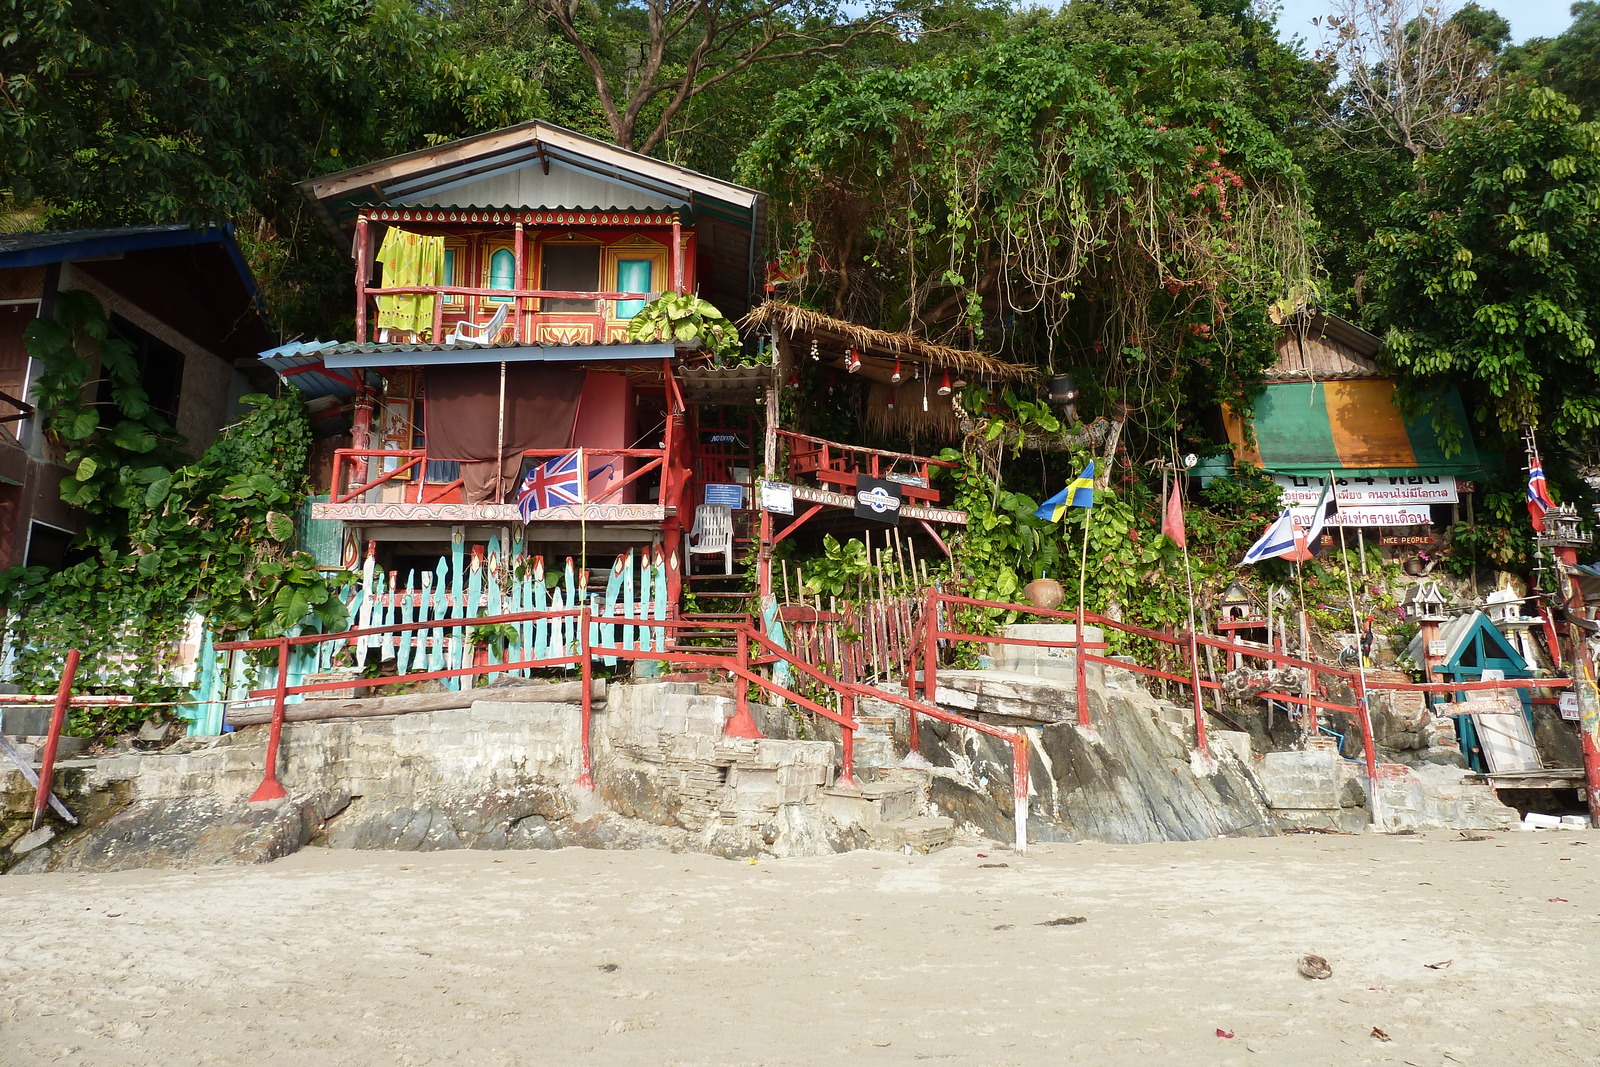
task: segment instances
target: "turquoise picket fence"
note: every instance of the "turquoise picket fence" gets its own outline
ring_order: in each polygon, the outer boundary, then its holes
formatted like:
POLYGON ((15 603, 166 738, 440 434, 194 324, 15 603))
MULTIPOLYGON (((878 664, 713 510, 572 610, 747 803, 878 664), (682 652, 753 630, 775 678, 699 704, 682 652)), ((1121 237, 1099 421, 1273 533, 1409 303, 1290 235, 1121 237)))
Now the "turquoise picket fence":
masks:
MULTIPOLYGON (((406 624, 537 611, 558 611, 586 603, 595 616, 663 620, 669 615, 667 569, 659 546, 618 554, 601 593, 592 589, 588 574, 578 573, 570 557, 561 570, 547 570, 543 556, 527 557, 516 539, 504 556, 498 537, 468 553, 459 541, 432 571, 379 571, 370 550, 357 580, 341 591, 351 629, 379 629, 406 624)), ((386 675, 455 670, 482 662, 491 664, 573 655, 581 644, 575 618, 557 618, 507 624, 475 638, 472 627, 422 628, 294 647, 289 663, 289 686, 305 684, 314 676, 386 675)), ((244 654, 216 652, 215 637, 208 629, 201 636, 190 715, 189 735, 221 734, 224 706, 272 683, 258 661, 244 654)), ((590 643, 595 661, 610 665, 618 660, 603 653, 604 648, 666 651, 666 629, 609 622, 591 624, 590 643)), ((456 690, 473 685, 474 677, 440 679, 441 684, 456 690)), ((521 667, 505 673, 531 677, 535 670, 521 667)))

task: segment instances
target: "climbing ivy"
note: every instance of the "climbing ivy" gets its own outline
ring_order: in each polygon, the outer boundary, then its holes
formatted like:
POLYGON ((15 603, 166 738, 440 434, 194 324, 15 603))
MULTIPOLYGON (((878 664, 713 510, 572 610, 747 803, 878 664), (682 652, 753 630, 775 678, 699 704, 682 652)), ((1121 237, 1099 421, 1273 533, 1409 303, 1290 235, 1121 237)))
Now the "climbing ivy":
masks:
MULTIPOLYGON (((126 345, 110 336, 104 309, 87 293, 63 293, 54 316, 33 323, 25 336, 29 353, 43 368, 34 392, 47 442, 68 469, 61 495, 84 515, 84 530, 75 544, 89 557, 54 574, 41 567, 18 567, 0 574, 0 602, 6 607, 13 680, 29 691, 54 689, 68 647, 82 651, 78 689, 128 693, 147 701, 183 699, 171 676, 173 650, 191 611, 201 613, 214 633, 270 638, 302 624, 341 629, 345 609, 308 554, 293 551, 294 515, 306 496, 304 468, 311 438, 303 407, 295 396, 246 395, 244 416, 223 430, 199 459, 185 461, 181 437, 152 409, 126 345), (110 406, 95 404, 91 376, 98 368, 109 384, 110 406)), ((140 710, 79 718, 75 733, 112 732, 148 714, 140 710)))

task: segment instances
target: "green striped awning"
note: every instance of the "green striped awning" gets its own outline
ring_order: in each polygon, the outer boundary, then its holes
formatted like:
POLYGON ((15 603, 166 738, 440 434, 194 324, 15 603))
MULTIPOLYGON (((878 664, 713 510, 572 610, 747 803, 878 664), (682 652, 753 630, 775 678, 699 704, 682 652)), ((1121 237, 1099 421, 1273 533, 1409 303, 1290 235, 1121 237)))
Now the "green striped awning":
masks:
MULTIPOLYGON (((1269 472, 1290 475, 1324 475, 1331 469, 1360 472, 1370 476, 1442 475, 1475 478, 1488 473, 1469 436, 1458 453, 1447 457, 1433 430, 1431 415, 1405 419, 1395 402, 1393 381, 1382 378, 1334 381, 1269 384, 1257 402, 1253 419, 1255 445, 1246 444, 1240 420, 1228 413, 1228 431, 1238 460, 1252 462, 1269 472)), ((1445 402, 1463 429, 1469 425, 1458 393, 1451 389, 1445 402)))

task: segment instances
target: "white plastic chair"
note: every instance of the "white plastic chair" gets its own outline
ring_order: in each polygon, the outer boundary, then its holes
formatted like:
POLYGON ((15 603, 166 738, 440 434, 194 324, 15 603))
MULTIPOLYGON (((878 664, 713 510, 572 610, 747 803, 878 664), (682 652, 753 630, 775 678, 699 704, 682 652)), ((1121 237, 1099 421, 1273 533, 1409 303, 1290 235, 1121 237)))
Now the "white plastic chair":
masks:
POLYGON ((509 316, 512 305, 508 302, 501 304, 491 319, 482 326, 477 326, 465 320, 458 322, 445 341, 445 345, 454 345, 463 343, 477 345, 487 345, 492 344, 509 316))
POLYGON ((719 504, 704 504, 696 507, 694 522, 686 545, 690 563, 685 572, 692 572, 692 556, 722 554, 724 558, 724 574, 731 575, 733 571, 733 548, 734 536, 731 506, 719 504))

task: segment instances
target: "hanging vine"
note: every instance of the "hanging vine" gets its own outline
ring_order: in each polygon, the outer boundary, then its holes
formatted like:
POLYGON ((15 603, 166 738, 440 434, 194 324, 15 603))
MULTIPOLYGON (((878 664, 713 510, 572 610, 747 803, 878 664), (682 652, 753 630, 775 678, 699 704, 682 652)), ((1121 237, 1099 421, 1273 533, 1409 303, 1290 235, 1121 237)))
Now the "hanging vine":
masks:
MULTIPOLYGON (((303 624, 342 629, 345 608, 308 554, 294 551, 294 514, 306 497, 304 468, 311 437, 298 396, 244 396, 245 415, 223 431, 197 461, 180 452, 182 439, 150 405, 127 345, 111 336, 105 311, 88 293, 66 292, 52 317, 36 320, 25 335, 29 353, 43 368, 33 392, 48 445, 67 469, 60 493, 83 515, 84 529, 74 546, 88 557, 53 574, 42 567, 16 567, 0 575, 13 680, 28 692, 54 689, 67 648, 83 652, 78 689, 132 694, 141 700, 166 701, 183 698, 172 678, 173 654, 191 611, 201 614, 215 633, 271 637, 303 624), (96 403, 97 372, 109 387, 110 405, 96 403)), ((111 732, 147 715, 147 711, 80 713, 73 725, 78 733, 111 732)))

